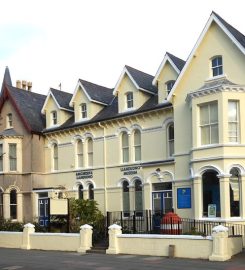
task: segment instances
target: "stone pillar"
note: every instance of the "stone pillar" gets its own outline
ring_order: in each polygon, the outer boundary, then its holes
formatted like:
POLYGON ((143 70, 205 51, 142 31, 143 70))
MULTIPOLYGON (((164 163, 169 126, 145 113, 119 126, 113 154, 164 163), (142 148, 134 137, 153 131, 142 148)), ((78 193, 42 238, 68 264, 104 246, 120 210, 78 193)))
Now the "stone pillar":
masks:
POLYGON ((77 252, 81 253, 85 253, 87 251, 85 250, 90 250, 92 246, 92 233, 93 227, 87 224, 80 226, 80 241, 79 246, 77 250, 77 252))
POLYGON ((19 222, 23 222, 23 194, 21 193, 17 193, 17 221, 19 222))
POLYGON ((225 261, 230 259, 231 257, 228 253, 228 228, 221 225, 215 227, 214 226, 212 235, 213 239, 213 248, 212 253, 209 257, 209 260, 212 261, 225 261))
POLYGON ((219 175, 220 187, 220 199, 221 217, 222 219, 226 219, 230 218, 230 193, 229 182, 229 178, 230 176, 219 175))
POLYGON ((21 249, 27 249, 27 250, 31 249, 30 238, 30 234, 35 233, 35 226, 33 224, 29 223, 25 225, 24 224, 24 229, 22 235, 22 242, 21 249))
POLYGON ((34 192, 33 191, 31 195, 32 207, 32 214, 33 220, 36 219, 35 221, 38 221, 38 217, 39 213, 38 212, 38 194, 34 192))
POLYGON ((10 193, 4 193, 3 196, 3 213, 4 219, 10 219, 10 193))
POLYGON ((202 213, 202 196, 203 198, 202 189, 202 183, 201 176, 198 176, 193 179, 194 199, 194 201, 192 205, 194 206, 194 217, 195 219, 199 219, 202 218, 203 214, 202 213))
POLYGON ((109 227, 109 247, 106 251, 106 254, 118 254, 119 252, 118 241, 117 236, 122 234, 122 227, 116 224, 114 224, 109 227))

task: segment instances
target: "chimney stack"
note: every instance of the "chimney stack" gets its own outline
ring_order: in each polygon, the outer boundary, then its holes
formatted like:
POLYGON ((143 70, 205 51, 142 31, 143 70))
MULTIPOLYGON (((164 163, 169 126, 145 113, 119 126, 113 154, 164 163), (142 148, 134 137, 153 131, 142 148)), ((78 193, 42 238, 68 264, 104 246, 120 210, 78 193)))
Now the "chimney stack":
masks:
POLYGON ((27 85, 27 90, 30 91, 32 90, 32 82, 28 82, 27 85))
POLYGON ((24 80, 22 80, 22 89, 25 90, 26 90, 27 82, 24 80))
POLYGON ((21 89, 22 88, 21 83, 20 79, 19 81, 18 79, 16 82, 16 87, 21 89))

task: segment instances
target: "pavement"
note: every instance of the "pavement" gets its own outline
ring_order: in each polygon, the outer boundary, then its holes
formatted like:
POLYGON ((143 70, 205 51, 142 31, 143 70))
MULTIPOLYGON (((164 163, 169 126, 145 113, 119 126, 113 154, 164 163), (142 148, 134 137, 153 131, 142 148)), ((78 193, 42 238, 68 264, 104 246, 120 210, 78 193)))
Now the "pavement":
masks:
POLYGON ((230 261, 224 262, 211 262, 207 260, 182 259, 161 257, 145 256, 123 255, 88 254, 81 254, 74 252, 45 251, 35 250, 7 249, 0 247, 0 269, 11 270, 19 269, 32 270, 40 269, 51 270, 55 269, 64 270, 71 269, 94 270, 149 270, 153 269, 170 270, 218 270, 245 270, 245 252, 235 256, 230 261))

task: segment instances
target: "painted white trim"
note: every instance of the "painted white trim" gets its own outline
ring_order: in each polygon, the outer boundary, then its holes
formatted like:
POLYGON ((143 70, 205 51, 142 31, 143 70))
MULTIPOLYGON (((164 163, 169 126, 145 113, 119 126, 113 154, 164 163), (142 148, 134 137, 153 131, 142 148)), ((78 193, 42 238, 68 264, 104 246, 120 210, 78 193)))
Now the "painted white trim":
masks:
POLYGON ((168 235, 162 234, 164 235, 150 234, 119 234, 121 235, 116 235, 117 238, 140 238, 157 239, 184 239, 201 240, 205 239, 208 240, 212 240, 212 237, 210 236, 203 237, 203 236, 185 235, 168 235))
POLYGON ((81 81, 79 80, 76 87, 71 100, 69 104, 69 106, 74 107, 74 100, 80 87, 83 92, 90 102, 92 102, 106 106, 108 106, 108 104, 95 100, 94 100, 91 98, 86 90, 86 89, 83 85, 81 81))
POLYGON ((47 105, 48 101, 50 97, 50 95, 53 99, 56 105, 59 110, 64 110, 69 112, 73 112, 71 113, 75 112, 71 109, 71 110, 64 108, 60 106, 51 90, 52 89, 50 89, 48 94, 45 100, 45 102, 41 110, 41 113, 44 114, 45 114, 45 108, 47 105))
POLYGON ((208 30, 213 22, 217 23, 217 24, 231 40, 241 51, 244 55, 245 54, 245 50, 241 45, 228 30, 213 13, 212 13, 204 28, 199 37, 188 58, 174 85, 169 94, 167 98, 168 101, 170 102, 175 91, 185 72, 189 66, 190 63, 195 55, 195 53, 202 41, 208 30))
POLYGON ((157 86, 157 81, 160 74, 167 61, 169 62, 172 67, 173 67, 177 74, 177 76, 180 72, 180 71, 174 63, 167 53, 166 53, 163 60, 162 61, 157 71, 152 83, 155 86, 157 86))

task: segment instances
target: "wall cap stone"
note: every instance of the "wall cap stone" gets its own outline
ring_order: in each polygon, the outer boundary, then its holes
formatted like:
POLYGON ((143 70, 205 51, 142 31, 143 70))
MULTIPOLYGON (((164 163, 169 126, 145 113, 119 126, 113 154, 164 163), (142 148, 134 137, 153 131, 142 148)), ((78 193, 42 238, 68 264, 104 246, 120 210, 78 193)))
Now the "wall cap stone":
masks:
POLYGON ((28 223, 24 225, 24 228, 35 228, 35 225, 31 224, 32 223, 28 223))
POLYGON ((110 228, 108 229, 113 230, 121 230, 122 228, 120 225, 114 224, 108 227, 110 228))
POLYGON ((220 232, 228 232, 228 228, 222 225, 217 225, 219 226, 215 226, 212 230, 212 231, 217 233, 220 232))
POLYGON ((91 229, 92 231, 93 227, 87 224, 84 225, 80 226, 80 230, 84 230, 91 229))

